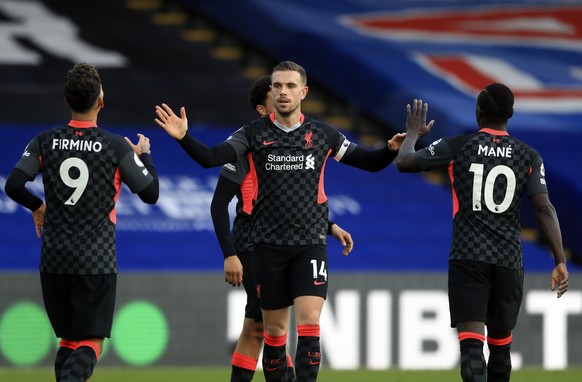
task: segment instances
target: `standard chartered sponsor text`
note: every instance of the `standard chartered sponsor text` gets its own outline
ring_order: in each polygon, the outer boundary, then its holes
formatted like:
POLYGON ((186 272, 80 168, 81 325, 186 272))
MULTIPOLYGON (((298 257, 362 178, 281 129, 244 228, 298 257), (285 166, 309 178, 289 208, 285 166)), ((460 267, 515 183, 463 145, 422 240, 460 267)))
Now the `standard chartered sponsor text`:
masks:
POLYGON ((304 155, 281 155, 269 154, 267 157, 268 162, 265 165, 265 169, 271 171, 279 171, 302 170, 304 167, 304 162, 305 158, 304 155))

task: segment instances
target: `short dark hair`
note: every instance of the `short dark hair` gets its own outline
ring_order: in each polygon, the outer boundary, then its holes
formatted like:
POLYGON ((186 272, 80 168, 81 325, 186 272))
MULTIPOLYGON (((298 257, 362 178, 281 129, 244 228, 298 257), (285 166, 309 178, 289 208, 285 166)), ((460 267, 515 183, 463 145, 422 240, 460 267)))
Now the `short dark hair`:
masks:
POLYGON ((304 84, 307 84, 307 77, 305 69, 300 65, 294 62, 290 61, 283 61, 275 66, 272 71, 272 73, 279 71, 295 71, 299 73, 302 80, 304 84))
POLYGON ((85 63, 81 63, 73 66, 67 73, 64 85, 64 96, 67 103, 72 110, 78 112, 87 112, 93 107, 100 94, 101 88, 101 82, 99 74, 95 66, 85 63))
POLYGON ((249 100, 251 107, 255 110, 258 105, 266 106, 266 100, 268 92, 271 90, 271 78, 269 74, 256 80, 252 85, 249 91, 249 100))
POLYGON ((485 120, 495 123, 502 123, 507 121, 513 114, 514 96, 511 90, 505 85, 501 83, 494 83, 490 84, 482 90, 477 99, 477 104, 482 112, 485 120))

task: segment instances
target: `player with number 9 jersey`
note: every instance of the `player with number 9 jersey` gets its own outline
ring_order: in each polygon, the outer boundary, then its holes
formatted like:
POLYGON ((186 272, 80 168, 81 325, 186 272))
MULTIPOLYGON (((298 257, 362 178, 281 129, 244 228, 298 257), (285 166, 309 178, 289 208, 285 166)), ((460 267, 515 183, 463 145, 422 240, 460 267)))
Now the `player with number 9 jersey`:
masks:
POLYGON ((32 177, 42 173, 47 209, 45 216, 40 268, 41 272, 60 274, 108 274, 117 272, 115 232, 116 218, 115 204, 119 194, 122 180, 134 193, 142 191, 153 181, 153 177, 145 166, 123 137, 98 128, 95 123, 71 120, 67 126, 47 130, 34 137, 28 145, 22 157, 15 167, 32 177))
POLYGON ((65 102, 70 107, 72 119, 67 125, 43 131, 31 140, 7 180, 5 186, 6 194, 17 203, 31 210, 37 236, 42 239, 40 277, 44 305, 55 334, 60 340, 54 364, 56 381, 83 382, 90 378, 103 349, 104 339, 110 337, 115 305, 117 280, 116 233, 116 216, 115 207, 123 182, 146 203, 155 204, 159 195, 159 182, 150 152, 149 138, 137 133, 139 140, 135 146, 130 140, 97 127, 97 116, 104 106, 104 94, 99 74, 93 65, 81 63, 69 70, 63 87, 65 102), (27 189, 26 183, 34 180, 41 173, 46 203, 27 189))

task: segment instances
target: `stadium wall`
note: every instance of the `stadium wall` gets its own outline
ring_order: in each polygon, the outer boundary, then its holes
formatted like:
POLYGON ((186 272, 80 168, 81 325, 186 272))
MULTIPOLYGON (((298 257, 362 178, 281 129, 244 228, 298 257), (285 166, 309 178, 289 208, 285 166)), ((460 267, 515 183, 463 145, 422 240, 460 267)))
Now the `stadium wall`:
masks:
MULTIPOLYGON (((324 367, 335 369, 450 369, 458 367, 458 342, 454 329, 449 328, 446 275, 442 273, 360 273, 339 272, 330 276, 330 292, 322 317, 322 347, 324 367)), ((112 336, 100 361, 103 366, 217 366, 229 364, 234 344, 241 330, 245 301, 244 290, 227 287, 220 272, 162 273, 147 273, 131 272, 119 275, 118 298, 112 336)), ((578 345, 582 340, 582 289, 573 288, 559 300, 548 288, 549 274, 535 274, 526 275, 524 299, 512 347, 514 369, 529 366, 557 369, 582 366, 582 349, 578 345)), ((0 366, 47 366, 52 364, 57 344, 43 309, 37 273, 2 272, 0 276, 0 366)), ((290 348, 294 349, 296 338, 290 333, 290 348)))

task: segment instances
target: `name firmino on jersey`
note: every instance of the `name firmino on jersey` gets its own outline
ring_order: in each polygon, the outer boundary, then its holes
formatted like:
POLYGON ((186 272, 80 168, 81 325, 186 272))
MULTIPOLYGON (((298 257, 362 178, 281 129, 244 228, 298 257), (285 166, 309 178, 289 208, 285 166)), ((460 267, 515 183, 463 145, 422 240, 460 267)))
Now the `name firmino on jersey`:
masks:
POLYGON ((492 147, 479 145, 478 154, 479 155, 498 157, 505 157, 510 158, 512 155, 512 146, 504 147, 492 147))
POLYGON ((52 146, 52 150, 66 150, 87 151, 100 152, 102 149, 102 143, 100 142, 80 140, 64 139, 53 139, 52 146))

